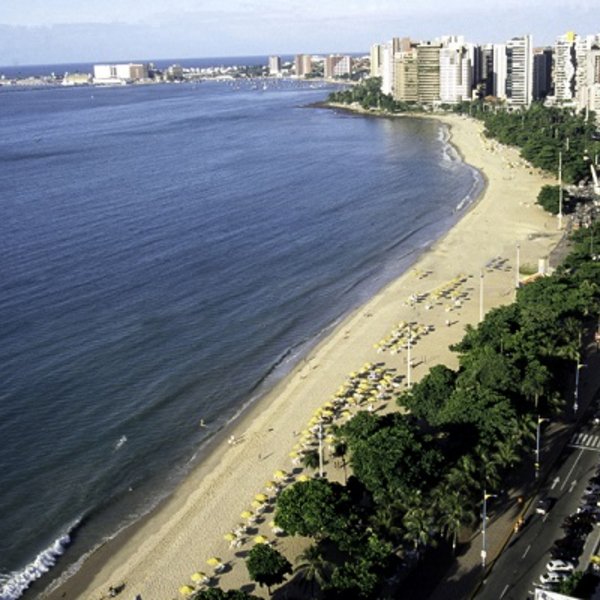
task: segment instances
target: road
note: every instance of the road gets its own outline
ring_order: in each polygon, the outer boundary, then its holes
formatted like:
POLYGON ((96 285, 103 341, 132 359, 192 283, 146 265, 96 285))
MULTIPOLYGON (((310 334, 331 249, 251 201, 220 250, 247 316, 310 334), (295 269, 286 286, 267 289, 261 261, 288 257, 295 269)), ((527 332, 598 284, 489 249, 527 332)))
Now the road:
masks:
MULTIPOLYGON (((584 489, 600 463, 600 428, 586 424, 574 434, 557 463, 556 469, 549 474, 538 496, 534 498, 526 515, 525 524, 519 533, 514 534, 504 551, 496 561, 475 598, 479 600, 523 600, 534 595, 534 582, 539 582, 539 576, 546 571, 545 566, 551 558, 549 553, 554 541, 565 535, 560 527, 565 517, 575 512, 581 503, 584 489), (534 513, 538 498, 550 496, 556 500, 548 514, 543 516, 534 513)), ((578 566, 579 569, 586 569, 591 554, 600 540, 600 525, 596 527, 589 535, 578 566)))

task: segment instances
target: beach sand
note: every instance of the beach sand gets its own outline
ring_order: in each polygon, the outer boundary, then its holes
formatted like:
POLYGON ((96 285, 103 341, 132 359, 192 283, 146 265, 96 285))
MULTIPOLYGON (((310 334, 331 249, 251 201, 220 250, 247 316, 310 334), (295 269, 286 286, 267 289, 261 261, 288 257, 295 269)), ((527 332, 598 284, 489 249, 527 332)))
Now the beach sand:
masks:
MULTIPOLYGON (((212 581, 226 589, 242 587, 266 598, 266 591, 249 583, 243 556, 253 545, 252 537, 240 548, 232 548, 223 536, 243 520, 239 513, 250 508, 252 501, 277 469, 292 470, 290 451, 316 408, 329 400, 349 373, 358 369, 366 362, 382 362, 400 374, 407 374, 406 351, 378 353, 374 346, 401 321, 429 325, 432 331, 417 341, 412 349, 412 381, 418 380, 435 364, 443 363, 455 369, 458 360, 447 347, 462 338, 465 325, 479 321, 481 275, 483 271, 483 311, 514 300, 516 254, 519 243, 521 264, 537 267, 538 259, 547 257, 561 237, 556 221, 534 203, 540 186, 552 181, 524 163, 516 151, 484 138, 480 122, 457 116, 434 117, 451 126, 452 142, 467 162, 481 171, 488 182, 481 198, 443 239, 422 255, 415 266, 348 317, 283 380, 215 442, 208 458, 185 480, 172 497, 147 518, 96 553, 77 574, 48 596, 53 600, 79 598, 95 600, 106 596, 110 585, 126 584, 120 596, 131 600, 139 593, 143 600, 167 600, 180 597, 178 590, 182 584, 191 584, 190 575, 197 571, 213 573, 206 561, 213 556, 220 557, 228 569, 212 581), (456 290, 462 298, 432 298, 431 293, 461 276, 465 277, 456 290), (411 295, 431 294, 418 302, 410 302, 411 295), (239 442, 232 446, 226 440, 232 434, 239 442)), ((293 563, 306 541, 278 537, 275 544, 293 563)), ((272 517, 270 511, 255 530, 274 540, 268 524, 272 517)), ((330 460, 324 470, 337 479, 341 475, 330 460)))

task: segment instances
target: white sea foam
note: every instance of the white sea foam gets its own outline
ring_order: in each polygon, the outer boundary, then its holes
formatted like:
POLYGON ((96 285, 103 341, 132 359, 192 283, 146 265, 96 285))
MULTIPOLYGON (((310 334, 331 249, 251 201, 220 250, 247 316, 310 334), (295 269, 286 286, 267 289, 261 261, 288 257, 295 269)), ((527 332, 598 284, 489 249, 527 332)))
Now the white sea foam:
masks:
POLYGON ((114 447, 114 451, 116 451, 120 449, 128 440, 127 436, 126 435, 122 435, 116 443, 114 447))
POLYGON ((15 600, 21 597, 23 593, 33 582, 41 577, 50 570, 64 553, 66 548, 71 541, 71 534, 75 527, 80 523, 78 519, 67 531, 58 538, 47 548, 38 554, 35 559, 19 571, 16 571, 7 575, 0 575, 0 600, 15 600))

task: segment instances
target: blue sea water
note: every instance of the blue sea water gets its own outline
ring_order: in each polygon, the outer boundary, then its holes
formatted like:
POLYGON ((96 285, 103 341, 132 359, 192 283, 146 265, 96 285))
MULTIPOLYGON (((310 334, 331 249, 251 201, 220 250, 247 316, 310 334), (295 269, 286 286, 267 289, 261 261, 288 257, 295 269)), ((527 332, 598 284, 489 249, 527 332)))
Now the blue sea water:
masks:
POLYGON ((56 576, 81 556, 151 508, 181 480, 211 433, 225 426, 248 403, 285 374, 308 347, 342 317, 407 268, 421 252, 451 226, 481 190, 481 177, 457 158, 441 125, 425 120, 365 118, 307 106, 326 97, 327 90, 284 80, 265 89, 250 82, 96 88, 0 89, 0 440, 0 600, 14 599, 46 571, 56 576), (211 428, 199 428, 200 418, 211 428))

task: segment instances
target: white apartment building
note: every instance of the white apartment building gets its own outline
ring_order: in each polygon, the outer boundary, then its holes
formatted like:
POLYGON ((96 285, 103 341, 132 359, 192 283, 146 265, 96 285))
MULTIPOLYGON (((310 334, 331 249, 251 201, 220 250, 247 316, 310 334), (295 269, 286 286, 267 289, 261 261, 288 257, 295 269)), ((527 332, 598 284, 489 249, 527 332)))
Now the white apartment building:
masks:
POLYGON ((94 83, 102 84, 123 83, 142 80, 148 78, 148 68, 146 64, 132 63, 126 64, 108 64, 94 65, 94 83))
POLYGON ((393 94, 394 68, 394 54, 393 43, 390 43, 382 45, 381 50, 381 74, 382 82, 381 89, 383 94, 393 94))
POLYGON ((502 44, 493 44, 493 79, 492 92, 494 96, 500 99, 506 99, 506 86, 507 68, 506 45, 502 44))
POLYGON ((554 97, 556 102, 562 105, 573 105, 576 95, 576 84, 577 64, 576 45, 577 35, 573 32, 569 32, 557 38, 554 47, 553 74, 554 92, 554 97))
POLYGON ((440 67, 440 99, 442 103, 450 104, 454 104, 471 99, 472 79, 472 64, 469 54, 468 48, 462 43, 450 42, 449 44, 441 48, 439 57, 440 67))
POLYGON ((270 56, 268 61, 269 75, 277 77, 282 75, 281 67, 281 58, 278 56, 270 56))
POLYGON ((382 71, 382 52, 383 46, 380 44, 372 44, 370 51, 370 77, 381 77, 382 71))
POLYGON ((352 63, 352 58, 348 55, 331 55, 326 57, 324 63, 324 78, 329 79, 351 75, 352 63))
POLYGON ((532 39, 530 35, 510 39, 506 45, 507 70, 506 83, 506 95, 508 103, 513 106, 529 106, 532 101, 533 79, 533 52, 532 39))

